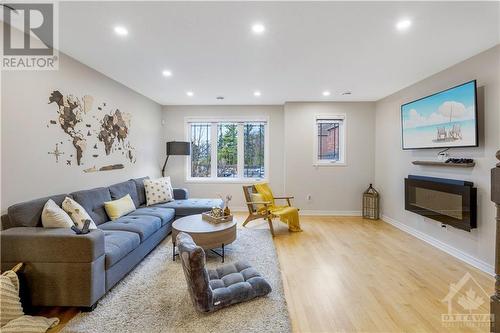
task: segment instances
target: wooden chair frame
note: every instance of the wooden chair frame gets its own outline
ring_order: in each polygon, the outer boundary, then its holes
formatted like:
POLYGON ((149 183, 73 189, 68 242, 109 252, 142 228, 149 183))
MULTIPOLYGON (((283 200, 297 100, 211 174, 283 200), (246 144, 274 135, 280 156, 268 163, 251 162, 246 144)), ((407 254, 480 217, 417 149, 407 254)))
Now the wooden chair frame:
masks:
MULTIPOLYGON (((242 226, 244 226, 251 221, 258 219, 264 219, 268 221, 269 227, 272 235, 274 238, 274 230, 272 222, 272 219, 278 217, 269 211, 269 205, 272 203, 267 201, 257 202, 253 202, 251 198, 250 193, 255 193, 257 192, 254 185, 247 185, 243 186, 243 190, 249 214, 242 226), (254 205, 264 205, 265 209, 259 212, 254 205)), ((280 197, 273 197, 274 200, 286 200, 288 206, 291 206, 291 199, 295 198, 292 196, 282 196, 280 197)))

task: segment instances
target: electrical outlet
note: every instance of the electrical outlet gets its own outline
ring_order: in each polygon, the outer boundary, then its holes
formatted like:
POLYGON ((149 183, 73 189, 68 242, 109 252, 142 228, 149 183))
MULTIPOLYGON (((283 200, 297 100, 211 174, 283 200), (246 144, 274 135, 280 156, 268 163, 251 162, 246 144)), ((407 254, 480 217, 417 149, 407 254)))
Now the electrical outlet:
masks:
POLYGON ((312 199, 312 195, 310 194, 309 194, 306 196, 306 200, 309 201, 313 200, 312 199))

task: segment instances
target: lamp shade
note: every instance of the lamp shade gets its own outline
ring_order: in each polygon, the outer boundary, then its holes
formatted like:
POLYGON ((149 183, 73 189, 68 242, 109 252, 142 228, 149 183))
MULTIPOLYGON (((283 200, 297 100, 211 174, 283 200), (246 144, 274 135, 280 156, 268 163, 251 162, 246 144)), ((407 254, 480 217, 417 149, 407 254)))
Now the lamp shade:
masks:
POLYGON ((166 147, 167 155, 190 155, 191 151, 190 142, 171 141, 166 143, 166 147))

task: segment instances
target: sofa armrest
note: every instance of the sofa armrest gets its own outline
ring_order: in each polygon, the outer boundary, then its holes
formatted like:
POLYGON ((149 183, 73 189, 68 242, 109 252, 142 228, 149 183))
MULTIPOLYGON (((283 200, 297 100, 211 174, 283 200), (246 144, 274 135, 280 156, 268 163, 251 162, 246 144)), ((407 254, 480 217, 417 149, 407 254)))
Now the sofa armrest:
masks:
POLYGON ((78 235, 70 229, 60 228, 24 227, 16 227, 2 231, 0 235, 1 251, 1 258, 2 262, 34 262, 57 263, 88 263, 92 262, 104 254, 104 233, 100 230, 91 230, 88 234, 82 235, 78 235))
POLYGON ((183 200, 188 199, 188 190, 184 188, 174 188, 173 191, 174 196, 174 200, 183 200))

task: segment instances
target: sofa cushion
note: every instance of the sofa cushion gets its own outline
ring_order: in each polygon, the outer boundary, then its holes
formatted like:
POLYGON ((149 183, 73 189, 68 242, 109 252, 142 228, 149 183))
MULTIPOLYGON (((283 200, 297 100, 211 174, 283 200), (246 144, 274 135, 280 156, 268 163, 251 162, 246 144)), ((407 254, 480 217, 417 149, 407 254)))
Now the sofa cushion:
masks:
POLYGON ((256 297, 268 294, 272 289, 268 282, 252 267, 246 261, 238 261, 238 262, 227 264, 216 269, 208 269, 209 279, 209 283, 213 293, 213 303, 216 309, 229 305, 249 300, 256 297))
POLYGON ((135 206, 137 207, 147 204, 146 203, 146 197, 145 192, 144 181, 145 179, 149 179, 149 177, 141 177, 143 178, 130 179, 135 183, 138 197, 138 205, 135 206))
POLYGON ((42 227, 41 216, 42 212, 45 205, 50 198, 59 206, 61 205, 67 195, 68 194, 59 194, 61 195, 56 195, 33 200, 13 205, 8 208, 9 227, 42 227))
POLYGON ((107 269, 111 267, 136 248, 140 245, 140 238, 139 234, 133 232, 123 231, 113 230, 115 231, 104 230, 105 244, 105 268, 107 269))
POLYGON ((107 222, 99 225, 99 229, 104 230, 116 230, 133 232, 139 235, 142 243, 143 242, 160 228, 161 228, 161 222, 160 218, 152 216, 131 216, 127 215, 120 218, 114 221, 107 222))
POLYGON ((84 190, 71 193, 75 201, 77 201, 86 211, 90 216, 97 226, 110 220, 106 213, 104 206, 104 201, 111 201, 111 197, 109 189, 106 187, 97 188, 88 190, 84 190))
POLYGON ((179 250, 181 262, 184 273, 188 286, 189 294, 197 310, 201 312, 207 312, 217 310, 223 307, 249 300, 259 296, 263 296, 271 292, 271 287, 267 281, 253 268, 246 262, 240 261, 222 266, 215 269, 206 269, 205 264, 205 253, 202 248, 196 245, 191 236, 186 233, 181 232, 177 235, 176 242, 179 250))
POLYGON ((109 188, 110 194, 112 199, 115 200, 122 198, 128 194, 130 195, 136 207, 140 206, 141 205, 139 201, 137 190, 137 188, 135 182, 131 180, 130 180, 123 182, 119 183, 109 186, 109 188))
POLYGON ((161 219, 161 225, 163 226, 174 219, 175 214, 175 210, 170 208, 157 207, 153 206, 154 207, 145 207, 139 208, 127 215, 128 216, 152 216, 157 217, 161 219))
POLYGON ((223 207, 223 201, 220 199, 188 199, 184 200, 176 200, 169 202, 155 205, 155 207, 170 208, 175 209, 175 216, 184 216, 198 214, 209 211, 214 207, 223 207))

